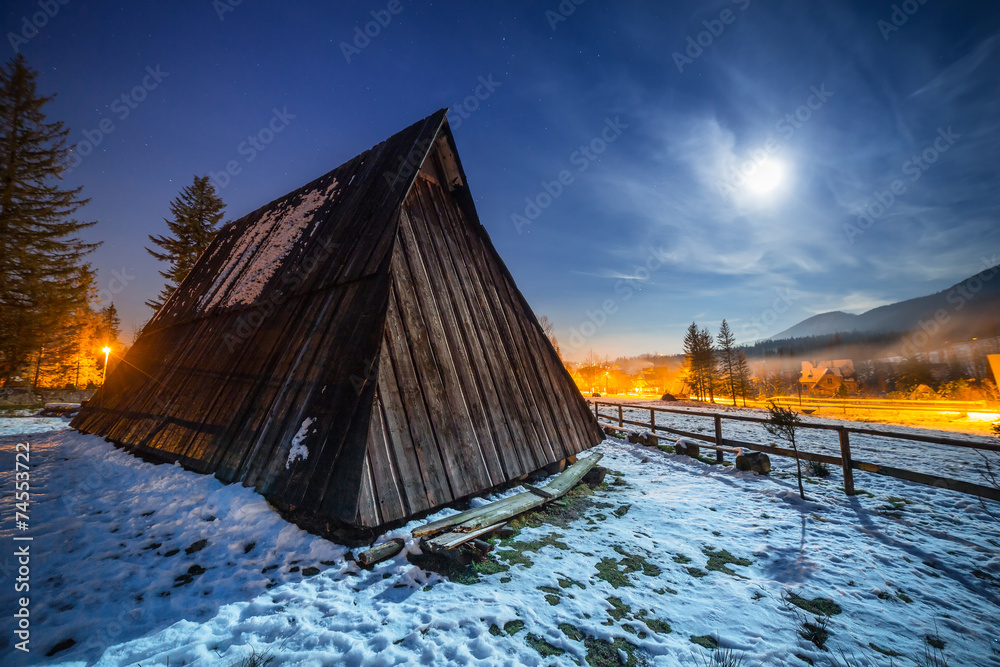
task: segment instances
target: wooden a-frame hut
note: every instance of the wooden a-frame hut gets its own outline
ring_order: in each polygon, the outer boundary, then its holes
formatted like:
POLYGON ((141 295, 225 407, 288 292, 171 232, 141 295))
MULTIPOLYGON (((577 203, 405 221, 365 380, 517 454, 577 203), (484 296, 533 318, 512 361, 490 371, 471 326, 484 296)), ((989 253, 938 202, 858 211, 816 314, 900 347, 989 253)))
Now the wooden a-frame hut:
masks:
POLYGON ((325 529, 381 527, 485 491, 572 456, 602 441, 600 429, 479 221, 443 109, 303 187, 224 227, 73 424, 79 431, 98 434, 134 452, 256 488, 276 506, 325 529))

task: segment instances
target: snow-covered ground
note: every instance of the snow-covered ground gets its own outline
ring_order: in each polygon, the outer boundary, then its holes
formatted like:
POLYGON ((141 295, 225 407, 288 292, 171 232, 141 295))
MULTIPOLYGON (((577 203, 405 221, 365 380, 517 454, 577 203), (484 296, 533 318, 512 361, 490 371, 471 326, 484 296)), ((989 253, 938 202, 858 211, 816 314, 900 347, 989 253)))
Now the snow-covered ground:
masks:
MULTIPOLYGON (((1000 529, 973 497, 858 472, 857 485, 874 495, 844 497, 837 474, 806 485, 812 502, 799 501, 794 481, 781 461, 769 478, 613 440, 601 444, 602 462, 622 479, 575 501, 579 517, 525 528, 511 543, 498 545, 477 583, 454 582, 410 563, 420 547, 410 538, 405 552, 367 572, 346 558, 349 550, 287 524, 254 492, 172 466, 142 462, 98 438, 65 430, 66 420, 0 420, 0 433, 30 435, 0 437, 0 541, 5 630, 0 637, 1 664, 76 664, 127 665, 238 664, 253 653, 273 655, 276 664, 327 665, 455 664, 512 665, 640 664, 697 665, 709 652, 691 639, 732 647, 744 655, 744 665, 835 665, 841 651, 888 665, 890 659, 872 647, 900 654, 894 664, 911 665, 924 658, 928 640, 941 643, 949 665, 1000 665, 1000 529), (31 535, 31 654, 14 651, 14 535, 31 535), (32 496, 29 531, 13 529, 14 446, 20 440, 30 442, 32 496), (816 624, 816 615, 782 600, 790 593, 807 600, 830 600, 825 651, 800 635, 804 623, 816 624)), ((381 538, 408 535, 415 524, 381 538)))

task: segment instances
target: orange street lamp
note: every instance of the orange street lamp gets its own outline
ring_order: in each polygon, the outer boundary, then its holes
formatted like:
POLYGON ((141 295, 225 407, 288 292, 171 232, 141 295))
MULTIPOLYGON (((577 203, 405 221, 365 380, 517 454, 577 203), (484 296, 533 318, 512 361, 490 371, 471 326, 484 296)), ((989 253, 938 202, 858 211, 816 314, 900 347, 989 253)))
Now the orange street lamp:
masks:
POLYGON ((107 369, 109 356, 111 349, 108 345, 101 349, 105 354, 105 362, 103 371, 102 386, 106 380, 107 369))

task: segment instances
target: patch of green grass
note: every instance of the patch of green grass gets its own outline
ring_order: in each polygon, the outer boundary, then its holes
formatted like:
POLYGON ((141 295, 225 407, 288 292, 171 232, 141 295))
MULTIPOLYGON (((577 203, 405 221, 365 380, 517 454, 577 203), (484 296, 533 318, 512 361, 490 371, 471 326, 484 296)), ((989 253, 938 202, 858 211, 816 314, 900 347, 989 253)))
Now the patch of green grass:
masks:
POLYGON ((526 527, 540 527, 544 525, 559 527, 566 527, 572 522, 582 517, 594 505, 593 496, 595 490, 607 490, 607 484, 603 483, 595 489, 586 484, 578 484, 557 501, 548 504, 515 518, 508 522, 508 526, 514 530, 514 534, 510 537, 500 541, 501 545, 506 545, 516 538, 522 529, 526 527))
POLYGON ((718 642, 714 637, 707 635, 702 636, 690 636, 689 641, 710 650, 714 650, 718 648, 718 642))
POLYGON ((785 598, 790 603, 812 614, 819 616, 832 616, 842 613, 842 608, 832 600, 818 597, 811 600, 806 599, 792 592, 787 592, 785 598))
MULTIPOLYGON (((510 566, 496 562, 491 555, 486 561, 462 565, 453 559, 440 554, 426 553, 418 555, 411 554, 407 556, 408 561, 419 568, 439 574, 453 582, 465 585, 471 585, 481 582, 480 575, 490 575, 509 570, 510 566)), ((497 552, 497 557, 501 557, 506 553, 517 555, 516 551, 497 552)), ((529 559, 527 563, 528 568, 533 564, 529 559)))
POLYGON ((665 621, 653 618, 646 618, 643 614, 642 622, 653 632, 660 634, 668 634, 672 632, 671 626, 665 621))
POLYGON ((504 624, 503 629, 509 636, 514 636, 524 628, 524 621, 520 620, 513 620, 504 624))
POLYGON ((617 589, 621 587, 633 587, 632 582, 618 568, 618 562, 612 558, 602 558, 595 566, 598 572, 597 577, 611 584, 613 588, 617 589))
POLYGON ((504 635, 503 631, 495 624, 491 624, 489 628, 490 634, 499 637, 504 635))
POLYGON ((522 565, 527 568, 533 567, 534 563, 530 558, 519 551, 515 550, 499 550, 495 552, 495 556, 498 560, 502 560, 506 562, 511 566, 516 565, 522 565))
POLYGON ((535 540, 527 541, 520 541, 502 542, 501 546, 514 549, 521 552, 537 552, 547 546, 566 551, 571 549, 565 542, 560 541, 563 536, 557 533, 552 533, 535 540))
POLYGON ((717 571, 735 577, 739 576, 732 570, 725 566, 732 564, 743 566, 747 566, 751 565, 751 561, 747 559, 734 557, 731 553, 726 550, 721 550, 717 551, 709 547, 705 547, 702 551, 708 557, 708 561, 705 567, 709 571, 717 571))
POLYGON ((891 496, 887 496, 887 500, 894 510, 903 510, 907 504, 913 504, 905 498, 891 496))
POLYGON ((591 667, 618 667, 622 664, 619 655, 618 650, 623 651, 627 655, 625 667, 639 667, 648 664, 641 654, 637 654, 638 647, 622 638, 615 638, 612 642, 592 637, 588 637, 583 641, 587 651, 586 658, 587 664, 591 667))
POLYGON ((627 504, 619 507, 614 510, 613 513, 616 517, 621 518, 625 516, 631 508, 631 504, 627 504))
POLYGON ((675 454, 676 450, 674 446, 668 445, 664 445, 660 444, 655 446, 662 451, 668 454, 675 454))
POLYGON ((887 591, 880 591, 877 595, 878 598, 884 600, 890 600, 892 599, 892 595, 887 591))
POLYGON ((548 603, 553 606, 560 604, 561 598, 559 589, 548 586, 540 586, 536 588, 546 593, 545 598, 548 603))
POLYGON ((606 581, 616 588, 634 586, 626 575, 635 572, 641 572, 644 576, 657 577, 663 572, 658 566, 648 561, 644 556, 627 552, 621 546, 615 545, 613 549, 624 557, 616 561, 615 559, 606 557, 601 559, 595 566, 598 572, 598 578, 606 581))
POLYGON ((658 566, 650 562, 643 556, 630 553, 624 550, 621 546, 615 545, 613 549, 624 557, 619 562, 625 569, 623 570, 627 573, 641 570, 643 575, 653 577, 657 577, 663 572, 658 566))
POLYGON ((899 589, 896 594, 897 598, 906 603, 912 603, 913 601, 903 590, 899 589))
POLYGON ((672 559, 676 563, 683 564, 687 564, 692 562, 692 560, 684 554, 679 553, 672 559))
POLYGON ((631 613, 631 607, 623 602, 617 597, 611 597, 607 599, 608 603, 612 605, 612 609, 608 613, 615 621, 620 621, 631 613))
POLYGON ((560 588, 567 589, 576 586, 585 591, 586 586, 579 582, 567 577, 565 578, 562 577, 557 579, 557 583, 560 588))
POLYGON ((545 657, 564 655, 565 651, 552 645, 543 638, 530 633, 526 637, 526 642, 541 655, 545 657))
POLYGON ((696 567, 689 567, 685 568, 689 575, 696 578, 701 578, 707 576, 708 573, 701 569, 696 567))
POLYGON ((891 649, 884 648, 874 643, 869 643, 869 647, 877 652, 890 657, 901 657, 904 655, 891 649))
POLYGON ((565 636, 574 641, 582 641, 585 637, 584 633, 575 627, 566 623, 560 623, 557 627, 562 631, 565 636))
POLYGON ((509 571, 510 567, 509 565, 505 565, 490 558, 485 561, 472 563, 472 566, 475 572, 481 575, 490 575, 499 573, 509 571))
POLYGON ((663 595, 667 593, 674 595, 676 595, 679 593, 677 591, 669 587, 658 588, 653 591, 659 595, 663 595))

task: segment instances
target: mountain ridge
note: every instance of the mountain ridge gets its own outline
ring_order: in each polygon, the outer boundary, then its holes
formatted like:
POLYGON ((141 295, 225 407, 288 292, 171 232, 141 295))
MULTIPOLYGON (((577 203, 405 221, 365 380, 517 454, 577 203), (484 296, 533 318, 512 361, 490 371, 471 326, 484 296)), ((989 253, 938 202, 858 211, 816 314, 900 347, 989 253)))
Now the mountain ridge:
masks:
POLYGON ((877 307, 859 314, 831 311, 812 316, 769 338, 774 340, 852 332, 875 333, 895 332, 900 333, 923 331, 929 335, 944 340, 951 340, 1000 335, 1000 264, 987 268, 939 292, 877 307))

